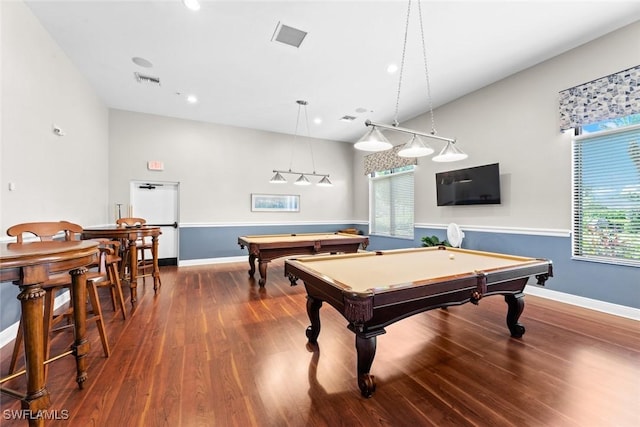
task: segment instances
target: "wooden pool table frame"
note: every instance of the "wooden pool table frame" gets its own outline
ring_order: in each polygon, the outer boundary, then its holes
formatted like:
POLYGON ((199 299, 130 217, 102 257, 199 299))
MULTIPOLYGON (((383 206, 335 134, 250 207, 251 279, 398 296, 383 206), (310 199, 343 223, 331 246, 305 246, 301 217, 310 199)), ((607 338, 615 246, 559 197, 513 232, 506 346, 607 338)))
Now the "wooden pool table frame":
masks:
POLYGON ((274 259, 294 255, 311 255, 325 253, 352 253, 357 252, 359 248, 366 249, 369 241, 367 236, 337 232, 333 233, 306 233, 262 235, 242 236, 238 237, 238 243, 243 250, 245 246, 248 247, 250 268, 248 272, 250 277, 254 277, 256 268, 255 263, 257 258, 260 275, 259 285, 264 287, 267 277, 267 264, 274 259))
MULTIPOLYGON (((525 327, 517 322, 524 308, 524 288, 530 276, 536 276, 539 285, 543 285, 553 274, 551 260, 523 258, 521 265, 504 268, 494 268, 483 271, 471 271, 467 274, 460 274, 390 287, 386 289, 372 289, 356 292, 346 284, 340 283, 325 275, 307 267, 303 260, 291 259, 285 261, 285 274, 293 285, 297 279, 303 279, 307 294, 307 311, 311 324, 305 332, 310 344, 315 346, 321 329, 319 311, 325 301, 339 311, 348 321, 348 327, 356 336, 358 386, 363 397, 371 397, 376 389, 375 378, 370 373, 376 350, 376 337, 386 332, 384 328, 397 321, 421 312, 437 308, 470 303, 477 304, 482 297, 499 294, 504 296, 508 308, 506 322, 512 337, 520 338, 525 332, 525 327)), ((422 251, 445 250, 455 255, 464 252, 503 256, 498 254, 441 247, 404 250, 409 251, 422 251)), ((371 254, 338 255, 335 257, 354 258, 371 254)), ((392 250, 374 253, 381 256, 401 252, 392 250)))

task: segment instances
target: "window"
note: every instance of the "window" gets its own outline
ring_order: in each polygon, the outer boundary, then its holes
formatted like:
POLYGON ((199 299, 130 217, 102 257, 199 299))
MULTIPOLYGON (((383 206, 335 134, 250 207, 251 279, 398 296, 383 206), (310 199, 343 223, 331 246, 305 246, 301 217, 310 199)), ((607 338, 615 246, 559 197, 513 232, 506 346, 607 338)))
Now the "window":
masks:
POLYGON ((640 266, 640 113, 622 118, 581 127, 582 135, 574 137, 573 144, 573 258, 629 265, 640 266))
POLYGON ((406 166, 399 168, 373 173, 370 182, 370 214, 371 234, 414 239, 414 166, 406 166))

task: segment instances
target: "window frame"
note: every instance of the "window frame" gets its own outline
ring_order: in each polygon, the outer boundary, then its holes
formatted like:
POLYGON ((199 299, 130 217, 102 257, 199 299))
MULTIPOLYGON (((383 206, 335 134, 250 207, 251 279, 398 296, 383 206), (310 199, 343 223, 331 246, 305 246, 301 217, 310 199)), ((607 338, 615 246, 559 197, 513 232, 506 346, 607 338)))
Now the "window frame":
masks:
MULTIPOLYGON (((582 132, 581 127, 572 138, 571 153, 571 216, 571 259, 583 261, 627 266, 640 267, 640 260, 631 259, 612 256, 608 256, 586 253, 584 252, 585 241, 583 234, 584 225, 587 220, 584 216, 584 211, 582 207, 584 204, 584 192, 580 191, 578 180, 578 166, 582 171, 582 165, 577 163, 582 163, 583 159, 578 152, 581 149, 577 146, 587 141, 620 134, 631 131, 640 131, 640 124, 630 124, 599 131, 582 132)), ((593 127, 592 124, 587 127, 593 127)))

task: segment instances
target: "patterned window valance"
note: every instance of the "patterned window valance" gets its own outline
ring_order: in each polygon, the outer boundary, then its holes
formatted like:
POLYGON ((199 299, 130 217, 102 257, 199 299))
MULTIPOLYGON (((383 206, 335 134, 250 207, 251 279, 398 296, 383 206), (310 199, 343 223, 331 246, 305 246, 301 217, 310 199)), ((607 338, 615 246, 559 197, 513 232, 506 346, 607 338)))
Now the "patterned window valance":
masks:
POLYGON ((382 171, 412 165, 417 165, 417 158, 404 158, 397 155, 398 152, 404 145, 399 145, 388 150, 374 153, 364 156, 364 165, 365 175, 368 175, 374 172, 382 171))
POLYGON ((560 129, 564 130, 602 121, 640 113, 640 65, 587 83, 561 91, 559 95, 560 129))

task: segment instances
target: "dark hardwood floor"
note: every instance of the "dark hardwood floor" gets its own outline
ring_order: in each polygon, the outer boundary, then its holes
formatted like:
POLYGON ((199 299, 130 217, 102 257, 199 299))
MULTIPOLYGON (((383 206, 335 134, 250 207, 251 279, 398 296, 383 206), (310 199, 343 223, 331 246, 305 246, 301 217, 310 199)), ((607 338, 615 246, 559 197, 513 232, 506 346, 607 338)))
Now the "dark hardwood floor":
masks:
MULTIPOLYGON (((139 302, 124 321, 112 311, 106 298, 103 305, 113 355, 104 358, 95 325, 88 326, 92 347, 88 360, 89 376, 83 391, 76 388, 74 359, 69 356, 51 364, 48 383, 52 413, 66 420, 50 421, 46 425, 79 426, 551 426, 640 426, 640 323, 527 295, 522 321, 528 330, 522 339, 511 338, 505 324, 506 305, 500 295, 482 299, 478 307, 471 304, 423 313, 393 324, 378 339, 377 353, 372 368, 378 387, 372 399, 361 398, 356 382, 354 337, 337 311, 326 304, 321 310, 322 328, 316 353, 307 348, 305 330, 308 324, 303 284, 292 288, 283 274, 283 261, 271 262, 265 289, 247 276, 248 263, 223 264, 199 267, 162 267, 162 289, 154 296, 151 281, 138 285, 139 302)), ((11 411, 20 409, 19 402, 2 395, 2 426, 27 425, 24 420, 11 420, 11 411)), ((2 375, 6 374, 12 344, 1 349, 2 375)), ((72 334, 65 332, 54 338, 54 348, 63 349, 72 334)), ((22 377, 4 385, 24 390, 22 377)))

